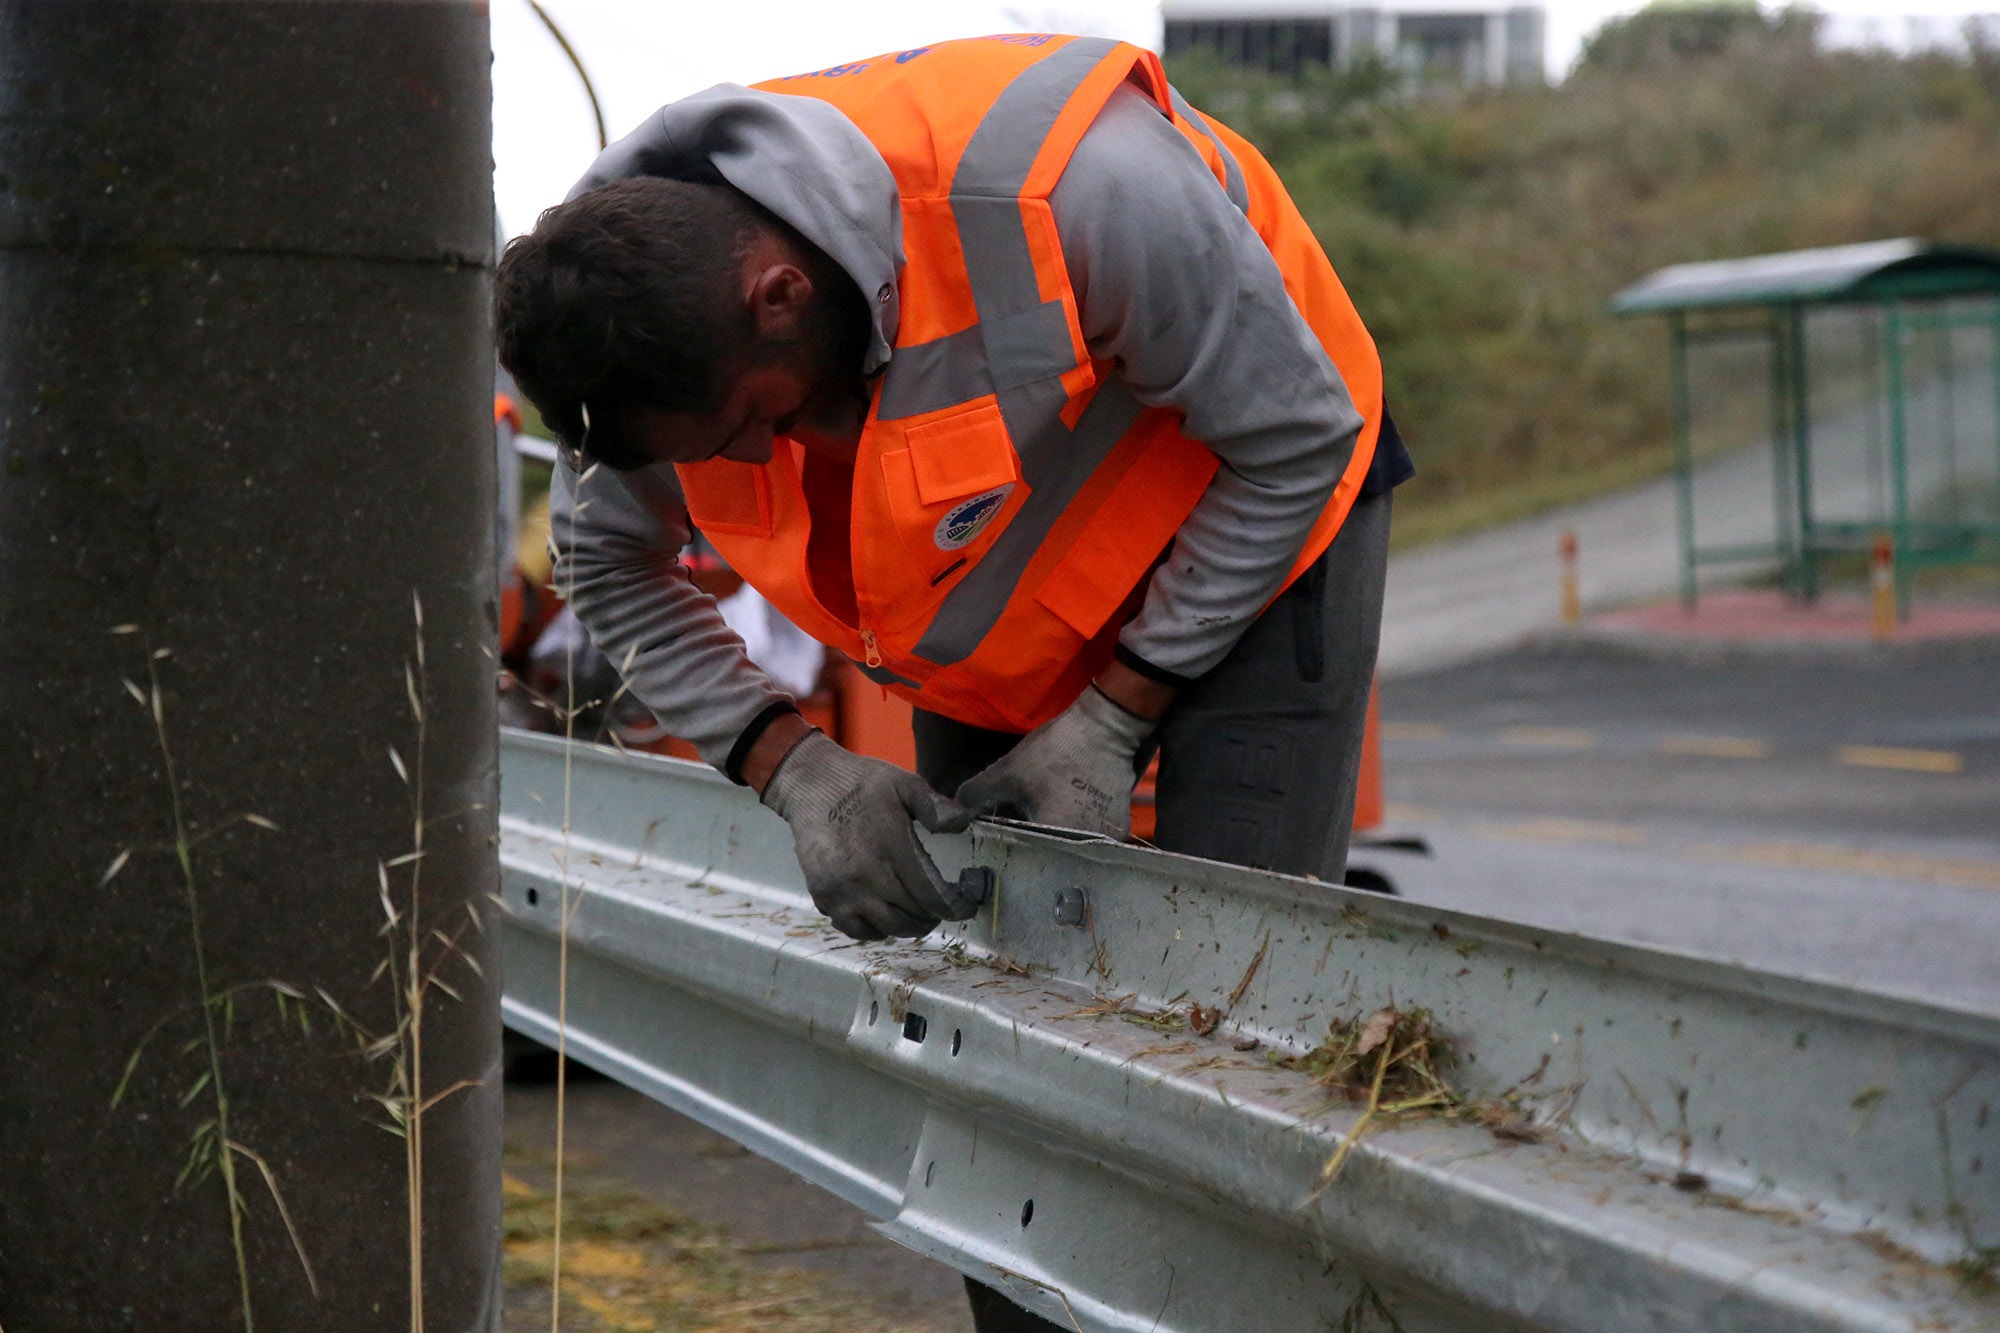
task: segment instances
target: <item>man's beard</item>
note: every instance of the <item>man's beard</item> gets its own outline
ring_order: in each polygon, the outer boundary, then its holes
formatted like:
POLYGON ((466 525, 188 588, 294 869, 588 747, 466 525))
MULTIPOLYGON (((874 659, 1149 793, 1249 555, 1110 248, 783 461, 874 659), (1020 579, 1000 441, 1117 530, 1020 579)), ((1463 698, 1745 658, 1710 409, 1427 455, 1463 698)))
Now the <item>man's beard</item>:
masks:
POLYGON ((794 435, 818 446, 832 446, 851 457, 869 409, 870 395, 862 370, 873 332, 869 309, 852 280, 837 270, 819 279, 816 294, 796 337, 766 343, 771 360, 797 370, 811 388, 811 395, 796 424, 794 435))

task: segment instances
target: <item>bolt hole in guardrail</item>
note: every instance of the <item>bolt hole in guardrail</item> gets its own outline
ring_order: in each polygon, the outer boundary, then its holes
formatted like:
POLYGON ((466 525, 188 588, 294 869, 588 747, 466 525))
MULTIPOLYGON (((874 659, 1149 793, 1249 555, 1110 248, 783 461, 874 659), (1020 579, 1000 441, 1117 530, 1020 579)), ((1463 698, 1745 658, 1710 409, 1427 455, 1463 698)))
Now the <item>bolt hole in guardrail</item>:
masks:
POLYGON ((1069 887, 1060 890, 1055 894, 1053 914, 1055 922, 1060 925, 1079 928, 1087 922, 1087 897, 1083 887, 1069 887))
POLYGON ((902 1034, 904 1039, 920 1044, 925 1040, 927 1033, 927 1021, 923 1015, 910 1013, 905 1016, 902 1034))
POLYGON ((924 1176, 924 1184, 927 1189, 932 1185, 934 1177, 936 1163, 933 1161, 927 1164, 924 1176))
POLYGON ((1020 1224, 1024 1229, 1029 1226, 1033 1219, 1034 1213, 1034 1202, 1031 1198, 1024 1202, 1021 1214, 1020 1224))
POLYGON ((879 1002, 871 1001, 868 1020, 869 1025, 875 1025, 879 1016, 879 1002))
POLYGON ((528 905, 533 906, 537 906, 539 902, 539 893, 537 889, 533 887, 528 887, 525 894, 528 905))
POLYGON ((950 1054, 954 1057, 959 1055, 962 1045, 962 1030, 954 1028, 950 1046, 950 1054))

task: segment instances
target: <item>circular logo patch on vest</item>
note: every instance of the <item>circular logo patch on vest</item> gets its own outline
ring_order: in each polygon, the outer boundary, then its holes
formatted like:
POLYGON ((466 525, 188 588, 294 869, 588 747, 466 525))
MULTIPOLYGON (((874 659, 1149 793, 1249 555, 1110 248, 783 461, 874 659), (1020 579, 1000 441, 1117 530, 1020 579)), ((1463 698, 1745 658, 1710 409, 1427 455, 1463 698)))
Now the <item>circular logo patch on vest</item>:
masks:
POLYGON ((955 505, 937 524, 934 535, 935 545, 942 551, 956 550, 973 541, 995 517, 1015 487, 1011 483, 982 493, 955 505))

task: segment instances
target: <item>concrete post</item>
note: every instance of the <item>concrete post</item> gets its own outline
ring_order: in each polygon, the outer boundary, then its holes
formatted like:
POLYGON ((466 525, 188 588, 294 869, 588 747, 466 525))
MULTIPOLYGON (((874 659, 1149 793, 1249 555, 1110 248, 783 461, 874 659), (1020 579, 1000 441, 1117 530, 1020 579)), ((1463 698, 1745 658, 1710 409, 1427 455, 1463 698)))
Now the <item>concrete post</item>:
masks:
POLYGON ((486 7, 461 0, 325 3, 308 0, 0 0, 0 912, 0 1324, 10 1329, 402 1330, 498 1328, 498 985, 472 917, 496 886, 492 532, 494 458, 487 288, 492 246, 486 7), (436 1096, 421 1122, 420 1188, 410 1184, 412 1138, 381 1129, 436 1096))

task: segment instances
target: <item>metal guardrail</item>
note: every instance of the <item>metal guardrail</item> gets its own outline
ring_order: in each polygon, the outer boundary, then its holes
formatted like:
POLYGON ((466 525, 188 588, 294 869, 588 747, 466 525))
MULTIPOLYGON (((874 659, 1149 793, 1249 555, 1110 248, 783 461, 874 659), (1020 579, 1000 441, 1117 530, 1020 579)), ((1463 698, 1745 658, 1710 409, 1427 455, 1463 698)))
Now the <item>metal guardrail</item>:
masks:
POLYGON ((914 944, 856 945, 826 927, 804 895, 785 827, 744 792, 702 767, 578 746, 570 755, 567 838, 563 743, 516 732, 503 738, 503 944, 508 1024, 552 1043, 561 906, 569 901, 569 1051, 861 1206, 883 1232, 1084 1333, 1328 1329, 1993 1330, 2000 1304, 1967 1279, 2000 1243, 2000 1019, 1458 913, 1162 853, 985 823, 961 837, 927 839, 947 876, 973 863, 994 869, 998 887, 978 919, 914 944), (1467 1098, 1514 1101, 1540 1132, 1405 1116, 1362 1134, 1331 1184, 1321 1174, 1363 1110, 1267 1056, 1309 1051, 1329 1027, 1391 1006, 1427 1008, 1458 1053, 1452 1080, 1467 1098), (1184 1024, 1194 1004, 1225 1015, 1206 1036, 1184 1024))
POLYGON ((557 446, 553 440, 541 437, 517 433, 513 441, 515 452, 519 457, 553 467, 558 463, 559 455, 557 446))

